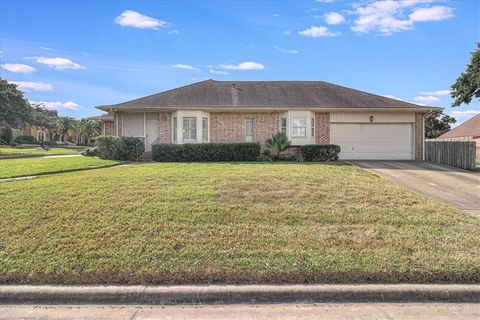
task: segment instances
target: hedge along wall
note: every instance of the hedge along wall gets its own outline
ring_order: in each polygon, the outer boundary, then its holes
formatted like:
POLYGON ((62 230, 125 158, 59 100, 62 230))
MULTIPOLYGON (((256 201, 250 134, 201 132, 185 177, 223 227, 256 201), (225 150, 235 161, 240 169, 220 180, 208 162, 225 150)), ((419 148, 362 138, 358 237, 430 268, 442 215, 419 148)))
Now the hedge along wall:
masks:
POLYGON ((104 135, 96 137, 95 141, 95 145, 98 151, 99 158, 114 160, 135 160, 140 154, 144 152, 144 144, 142 138, 133 137, 129 137, 107 136, 104 135))
POLYGON ((152 156, 154 161, 165 162, 210 162, 233 161, 256 161, 260 154, 260 145, 257 143, 202 143, 198 144, 157 144, 152 146, 152 156))
POLYGON ((315 144, 313 145, 305 145, 300 147, 300 151, 303 158, 305 162, 322 161, 334 161, 338 160, 338 156, 341 150, 340 146, 331 144, 315 144))

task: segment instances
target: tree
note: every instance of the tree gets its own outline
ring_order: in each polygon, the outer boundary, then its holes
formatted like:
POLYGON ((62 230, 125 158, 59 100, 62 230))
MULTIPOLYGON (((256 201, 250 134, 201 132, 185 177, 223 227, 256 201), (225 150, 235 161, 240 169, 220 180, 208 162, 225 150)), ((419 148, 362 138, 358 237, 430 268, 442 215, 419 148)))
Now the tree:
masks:
POLYGON ((456 119, 445 114, 441 111, 432 111, 427 113, 425 117, 425 137, 428 139, 433 139, 438 137, 444 133, 450 130, 451 128, 450 124, 456 123, 456 119))
POLYGON ((54 129, 57 137, 59 141, 65 141, 67 135, 73 135, 76 131, 76 126, 77 120, 71 117, 66 116, 64 117, 58 117, 55 122, 55 127, 54 129))
POLYGON ((96 121, 86 119, 82 119, 82 120, 77 122, 77 132, 80 136, 82 143, 86 143, 88 145, 90 144, 90 140, 96 136, 100 134, 101 131, 100 124, 96 121))
POLYGON ((266 147, 270 149, 272 154, 273 159, 279 159, 280 157, 281 152, 285 151, 291 144, 291 143, 288 138, 284 133, 278 132, 278 133, 274 135, 269 139, 266 142, 266 147))
MULTIPOLYGON (((44 132, 48 129, 53 130, 56 125, 56 120, 58 117, 57 111, 44 108, 42 104, 32 104, 32 117, 31 124, 39 128, 44 132)), ((40 143, 43 148, 43 139, 40 143)))
POLYGON ((456 100, 452 103, 452 107, 460 106, 462 103, 469 104, 473 97, 480 99, 480 43, 477 43, 477 49, 471 53, 471 62, 467 67, 466 71, 459 76, 456 81, 451 87, 451 97, 456 100))
POLYGON ((31 121, 31 115, 32 109, 29 103, 24 97, 22 92, 18 90, 16 85, 9 83, 0 77, 0 125, 8 127, 21 128, 31 121))

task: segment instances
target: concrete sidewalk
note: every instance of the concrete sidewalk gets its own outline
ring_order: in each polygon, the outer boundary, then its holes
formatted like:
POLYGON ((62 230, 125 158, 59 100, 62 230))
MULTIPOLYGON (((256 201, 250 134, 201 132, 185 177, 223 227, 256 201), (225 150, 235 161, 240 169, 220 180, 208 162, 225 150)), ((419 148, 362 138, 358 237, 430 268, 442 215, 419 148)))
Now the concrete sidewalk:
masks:
POLYGON ((110 305, 0 305, 0 316, 1 320, 14 319, 60 319, 65 320, 80 319, 84 320, 93 319, 139 320, 144 319, 209 319, 228 320, 253 319, 300 319, 305 320, 315 319, 336 320, 340 319, 363 320, 377 319, 382 320, 395 320, 400 319, 404 320, 435 319, 475 320, 480 319, 480 304, 442 304, 438 303, 424 304, 305 304, 301 305, 289 304, 262 305, 182 306, 110 305))
POLYGON ((169 305, 192 304, 237 304, 246 303, 250 304, 309 303, 344 303, 418 302, 480 303, 480 285, 472 284, 461 285, 459 284, 443 285, 407 284, 384 285, 380 284, 338 285, 196 285, 174 286, 22 286, 10 285, 0 286, 0 304, 21 304, 26 303, 49 304, 150 304, 169 305))

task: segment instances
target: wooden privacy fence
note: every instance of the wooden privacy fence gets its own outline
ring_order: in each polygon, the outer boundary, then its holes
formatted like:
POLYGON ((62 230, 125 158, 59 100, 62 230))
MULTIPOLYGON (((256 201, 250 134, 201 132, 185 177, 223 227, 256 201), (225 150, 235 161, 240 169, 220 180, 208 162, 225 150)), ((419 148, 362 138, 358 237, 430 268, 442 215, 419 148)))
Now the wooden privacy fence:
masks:
POLYGON ((425 141, 425 161, 448 165, 468 170, 474 170, 476 165, 476 145, 474 141, 425 141))

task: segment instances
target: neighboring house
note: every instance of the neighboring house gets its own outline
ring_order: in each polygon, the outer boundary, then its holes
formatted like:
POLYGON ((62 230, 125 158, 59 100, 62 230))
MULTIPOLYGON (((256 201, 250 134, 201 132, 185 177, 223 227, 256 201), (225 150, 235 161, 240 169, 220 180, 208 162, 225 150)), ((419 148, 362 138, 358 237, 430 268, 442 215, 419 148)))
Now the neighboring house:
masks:
MULTIPOLYGON (((35 138, 39 143, 43 139, 44 142, 53 141, 58 141, 59 138, 62 141, 66 141, 75 142, 77 139, 77 134, 68 132, 65 136, 57 137, 55 136, 55 132, 52 130, 47 128, 43 131, 41 128, 34 126, 28 125, 22 129, 12 129, 12 135, 13 139, 14 139, 20 136, 31 136, 35 138)), ((3 132, 4 128, 3 126, 0 126, 0 133, 3 132)))
POLYGON ((477 162, 480 162, 480 114, 478 114, 471 118, 460 125, 456 127, 445 133, 435 140, 468 140, 466 141, 473 140, 476 144, 476 158, 477 162))
POLYGON ((108 113, 98 116, 89 117, 88 119, 97 121, 101 122, 102 126, 102 135, 116 135, 116 130, 114 120, 114 116, 113 112, 108 112, 108 113))
POLYGON ((99 106, 98 109, 113 113, 114 117, 113 126, 115 135, 141 137, 145 139, 146 151, 151 150, 151 145, 156 143, 249 142, 263 142, 277 132, 284 132, 289 138, 294 146, 309 144, 336 144, 341 146, 340 159, 423 159, 424 139, 424 114, 437 108, 425 107, 364 92, 320 81, 221 81, 207 80, 120 104, 99 106))

